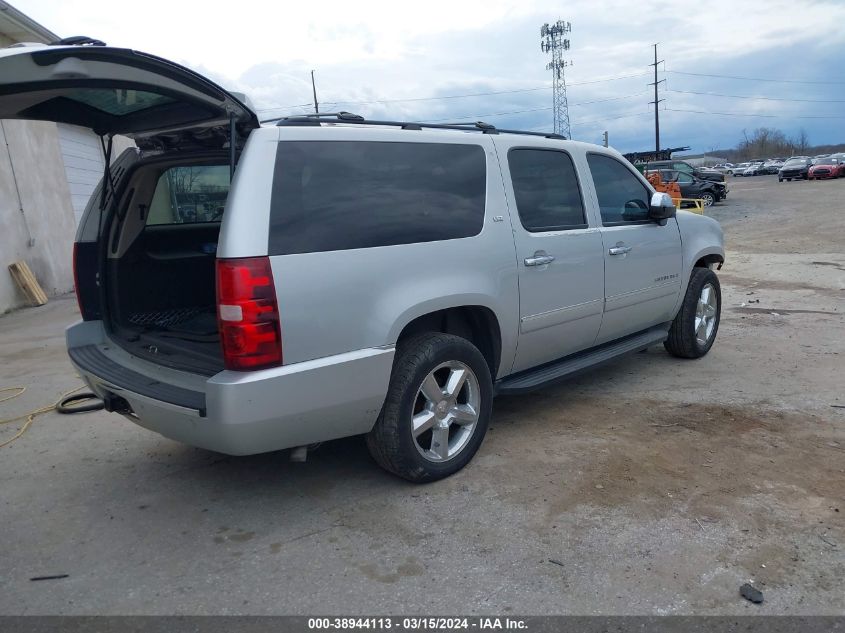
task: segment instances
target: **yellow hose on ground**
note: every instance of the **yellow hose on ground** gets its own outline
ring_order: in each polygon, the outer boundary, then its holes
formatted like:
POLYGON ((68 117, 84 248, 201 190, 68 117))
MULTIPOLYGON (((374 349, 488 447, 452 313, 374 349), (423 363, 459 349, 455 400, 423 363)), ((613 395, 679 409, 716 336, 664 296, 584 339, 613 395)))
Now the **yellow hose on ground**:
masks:
MULTIPOLYGON (((26 420, 25 422, 15 435, 10 439, 0 443, 0 448, 5 447, 21 437, 29 428, 37 416, 54 410, 58 407, 67 396, 80 390, 85 386, 80 386, 62 394, 58 400, 52 405, 42 407, 25 414, 10 419, 0 420, 0 425, 11 423, 22 420, 26 420)), ((9 396, 6 396, 0 399, 0 403, 6 402, 15 398, 23 394, 27 388, 22 386, 15 386, 11 387, 0 388, 0 393, 13 391, 17 392, 9 396)))

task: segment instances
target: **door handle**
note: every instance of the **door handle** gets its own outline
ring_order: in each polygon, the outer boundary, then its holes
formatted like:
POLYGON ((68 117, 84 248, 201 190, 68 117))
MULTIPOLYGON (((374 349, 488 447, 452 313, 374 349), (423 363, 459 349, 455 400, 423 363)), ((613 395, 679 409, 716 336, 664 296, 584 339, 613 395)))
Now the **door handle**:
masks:
POLYGON ((628 253, 632 250, 633 247, 616 244, 618 245, 609 249, 609 254, 613 256, 618 255, 624 255, 628 253))
POLYGON ((554 261, 556 257, 546 254, 542 254, 538 252, 533 255, 535 256, 529 257, 524 259, 525 266, 540 266, 548 264, 554 261))

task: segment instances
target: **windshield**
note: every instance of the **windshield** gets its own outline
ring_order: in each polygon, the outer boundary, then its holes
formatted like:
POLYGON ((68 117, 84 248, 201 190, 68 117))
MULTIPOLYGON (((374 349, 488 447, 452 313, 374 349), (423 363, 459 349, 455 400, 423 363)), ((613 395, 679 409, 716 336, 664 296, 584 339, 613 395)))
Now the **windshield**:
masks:
POLYGON ((794 159, 786 162, 784 166, 794 167, 795 166, 801 166, 805 165, 805 159, 794 159))

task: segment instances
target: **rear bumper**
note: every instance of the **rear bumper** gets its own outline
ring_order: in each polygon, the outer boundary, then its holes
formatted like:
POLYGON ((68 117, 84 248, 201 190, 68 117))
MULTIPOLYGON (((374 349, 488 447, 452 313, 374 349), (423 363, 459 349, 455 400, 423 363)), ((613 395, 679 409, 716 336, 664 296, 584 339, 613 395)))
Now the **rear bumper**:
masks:
POLYGON ((273 451, 368 432, 378 416, 387 391, 395 348, 371 348, 255 372, 222 371, 211 378, 161 367, 133 356, 109 342, 99 320, 74 324, 66 330, 70 359, 91 389, 101 397, 123 398, 132 410, 125 413, 126 417, 143 427, 183 443, 227 454, 242 455, 273 451))

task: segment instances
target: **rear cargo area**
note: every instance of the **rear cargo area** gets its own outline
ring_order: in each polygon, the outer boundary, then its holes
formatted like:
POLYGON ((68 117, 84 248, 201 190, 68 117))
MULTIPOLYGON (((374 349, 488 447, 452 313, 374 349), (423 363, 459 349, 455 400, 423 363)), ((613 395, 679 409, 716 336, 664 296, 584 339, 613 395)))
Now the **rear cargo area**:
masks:
POLYGON ((228 165, 179 165, 155 163, 136 169, 112 221, 105 270, 108 323, 111 338, 131 353, 156 363, 178 369, 211 375, 223 369, 223 358, 216 316, 215 281, 216 250, 225 200, 228 193, 228 165))

